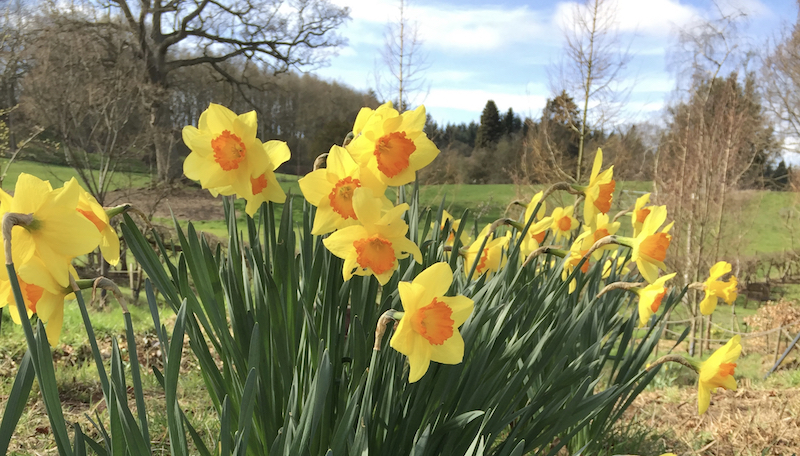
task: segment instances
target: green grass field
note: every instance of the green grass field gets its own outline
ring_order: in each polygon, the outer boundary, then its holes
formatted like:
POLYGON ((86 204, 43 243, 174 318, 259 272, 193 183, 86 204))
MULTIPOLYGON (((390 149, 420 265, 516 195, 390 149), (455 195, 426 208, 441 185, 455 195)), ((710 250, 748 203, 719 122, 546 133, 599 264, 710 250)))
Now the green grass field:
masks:
MULTIPOLYGON (((13 191, 18 177, 20 173, 26 173, 34 175, 44 180, 49 180, 53 187, 57 187, 74 177, 80 181, 78 174, 74 169, 70 167, 36 162, 23 160, 15 160, 9 167, 5 178, 2 185, 3 190, 8 191, 13 191)), ((109 188, 111 191, 122 188, 136 188, 148 185, 150 181, 150 176, 142 173, 137 173, 121 171, 117 171, 112 176, 109 188)), ((0 160, 0 170, 5 168, 8 160, 0 160)))

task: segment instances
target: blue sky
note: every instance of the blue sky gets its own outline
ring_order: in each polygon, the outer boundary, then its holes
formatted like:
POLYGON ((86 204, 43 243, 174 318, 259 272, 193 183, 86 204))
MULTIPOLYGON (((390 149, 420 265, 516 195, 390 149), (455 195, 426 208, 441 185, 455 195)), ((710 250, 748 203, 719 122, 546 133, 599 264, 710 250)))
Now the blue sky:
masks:
MULTIPOLYGON (((430 90, 415 97, 414 102, 423 104, 438 123, 477 121, 488 99, 493 99, 502 112, 510 107, 523 116, 538 117, 547 98, 552 96, 551 74, 560 60, 564 42, 560 24, 565 24, 574 5, 570 2, 504 0, 491 2, 475 0, 409 0, 406 10, 408 17, 416 23, 430 67, 424 73, 430 90)), ((699 0, 612 0, 616 2, 621 42, 630 48, 632 58, 623 76, 631 92, 623 114, 623 121, 634 122, 657 117, 676 84, 668 56, 676 41, 676 30, 703 19, 716 17, 715 3, 699 0)), ((314 71, 320 76, 364 90, 374 88, 387 22, 398 17, 398 0, 332 0, 337 4, 351 8, 351 19, 340 31, 348 40, 348 45, 340 49, 328 66, 314 71)), ((795 0, 719 0, 718 5, 724 11, 741 10, 749 15, 741 30, 743 39, 756 49, 763 48, 768 39, 776 37, 783 27, 793 24, 798 14, 795 0)))

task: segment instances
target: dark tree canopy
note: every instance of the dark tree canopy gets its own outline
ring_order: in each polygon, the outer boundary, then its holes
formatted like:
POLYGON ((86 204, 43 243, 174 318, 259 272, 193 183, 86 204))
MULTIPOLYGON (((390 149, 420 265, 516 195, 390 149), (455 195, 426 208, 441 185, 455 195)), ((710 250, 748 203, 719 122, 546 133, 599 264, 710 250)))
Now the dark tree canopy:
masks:
POLYGON ((476 145, 480 147, 487 147, 493 145, 502 137, 504 130, 503 126, 497 106, 493 100, 489 100, 486 105, 482 113, 476 139, 476 145))

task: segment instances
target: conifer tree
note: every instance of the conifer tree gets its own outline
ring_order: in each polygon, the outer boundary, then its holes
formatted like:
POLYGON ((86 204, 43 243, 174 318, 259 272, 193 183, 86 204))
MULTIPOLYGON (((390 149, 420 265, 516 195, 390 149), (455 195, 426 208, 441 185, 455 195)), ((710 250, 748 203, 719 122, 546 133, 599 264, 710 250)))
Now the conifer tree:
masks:
POLYGON ((500 115, 494 100, 489 100, 486 105, 482 113, 476 139, 476 147, 488 147, 495 144, 503 135, 504 128, 501 122, 500 115))

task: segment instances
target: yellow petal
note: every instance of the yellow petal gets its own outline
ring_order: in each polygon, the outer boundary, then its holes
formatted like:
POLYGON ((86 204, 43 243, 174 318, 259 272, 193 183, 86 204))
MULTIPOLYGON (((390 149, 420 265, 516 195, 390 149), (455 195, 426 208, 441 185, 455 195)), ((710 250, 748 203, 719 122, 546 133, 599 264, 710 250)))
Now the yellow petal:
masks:
POLYGON ((444 262, 440 262, 432 265, 420 273, 414 278, 413 283, 422 286, 429 292, 432 297, 439 297, 444 295, 449 289, 452 283, 453 275, 450 265, 444 262))
POLYGON ((458 364, 463 361, 464 351, 464 341, 459 331, 454 329, 453 335, 442 343, 442 345, 431 347, 431 361, 446 364, 458 364))

